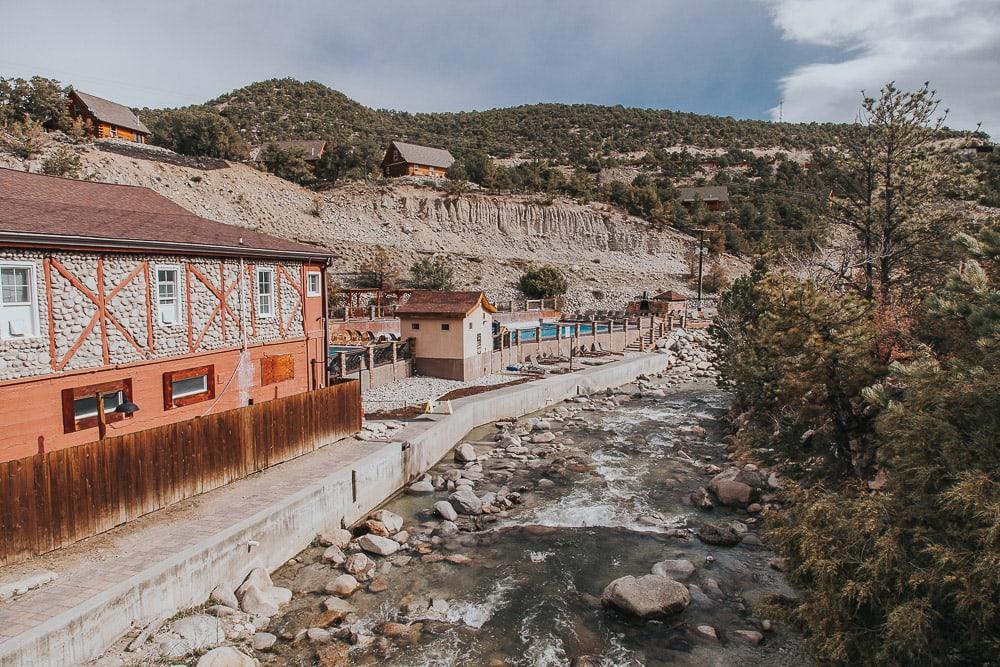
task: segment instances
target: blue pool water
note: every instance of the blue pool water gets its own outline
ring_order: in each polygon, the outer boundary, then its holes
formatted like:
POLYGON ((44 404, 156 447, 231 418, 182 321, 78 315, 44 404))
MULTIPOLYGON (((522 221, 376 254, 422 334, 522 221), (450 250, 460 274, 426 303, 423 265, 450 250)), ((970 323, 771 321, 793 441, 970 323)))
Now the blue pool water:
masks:
MULTIPOLYGON (((562 328, 562 337, 569 337, 573 335, 575 325, 571 324, 564 324, 549 323, 541 325, 541 339, 544 340, 556 338, 558 329, 562 328)), ((519 329, 519 336, 521 341, 534 341, 536 334, 536 328, 519 329)), ((591 324, 580 324, 580 336, 592 334, 595 325, 591 324)), ((608 324, 597 324, 597 333, 603 333, 608 332, 608 324)))

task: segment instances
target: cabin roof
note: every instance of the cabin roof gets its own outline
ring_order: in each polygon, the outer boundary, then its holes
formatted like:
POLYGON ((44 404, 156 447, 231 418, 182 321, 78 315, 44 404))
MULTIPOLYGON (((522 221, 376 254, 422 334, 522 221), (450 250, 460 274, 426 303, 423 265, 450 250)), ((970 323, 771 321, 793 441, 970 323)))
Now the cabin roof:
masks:
POLYGON ((678 302, 687 301, 688 297, 678 292, 672 290, 668 290, 653 297, 653 300, 660 301, 665 301, 678 302))
POLYGON ((681 196, 682 202, 693 202, 699 197, 705 202, 729 202, 729 197, 728 188, 725 186, 705 186, 701 187, 683 187, 678 189, 681 196))
POLYGON ((150 130, 145 126, 135 113, 125 106, 112 101, 79 91, 74 89, 71 94, 99 121, 143 133, 149 134, 150 130))
POLYGON ((284 141, 268 141, 252 150, 251 159, 255 160, 259 159, 261 153, 266 146, 273 146, 281 150, 288 151, 300 151, 303 155, 303 159, 308 162, 316 161, 320 159, 325 151, 328 143, 324 140, 286 140, 284 141))
POLYGON ((396 315, 416 315, 450 317, 465 317, 470 314, 481 304, 486 312, 495 313, 496 309, 482 291, 447 291, 415 290, 410 297, 396 308, 396 315))
POLYGON ((404 162, 448 169, 454 162, 455 160, 448 150, 401 142, 403 141, 393 140, 390 146, 398 149, 404 162))
POLYGON ((155 250, 180 254, 220 254, 242 256, 329 257, 331 253, 324 249, 278 238, 248 229, 214 221, 195 215, 167 198, 144 187, 82 181, 0 168, 0 245, 16 242, 27 245, 117 248, 155 250))

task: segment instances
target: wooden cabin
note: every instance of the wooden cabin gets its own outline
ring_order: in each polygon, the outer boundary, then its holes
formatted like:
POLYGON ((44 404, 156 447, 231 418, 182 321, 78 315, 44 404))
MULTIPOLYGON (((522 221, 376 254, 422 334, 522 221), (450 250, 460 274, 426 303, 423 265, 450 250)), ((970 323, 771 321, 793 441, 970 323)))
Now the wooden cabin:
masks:
POLYGON ((75 118, 82 118, 85 123, 89 121, 91 134, 98 138, 117 138, 144 144, 148 142, 150 132, 135 113, 125 106, 78 90, 74 90, 69 93, 71 115, 75 118))
POLYGON ((729 199, 728 187, 724 186, 706 186, 702 187, 685 187, 679 188, 682 204, 686 207, 692 207, 696 201, 700 200, 704 202, 707 208, 711 211, 715 211, 722 210, 728 207, 729 199))
POLYGON ((391 141, 381 165, 383 173, 386 177, 415 176, 426 176, 436 178, 445 178, 448 170, 455 160, 448 150, 423 146, 397 141, 391 141))

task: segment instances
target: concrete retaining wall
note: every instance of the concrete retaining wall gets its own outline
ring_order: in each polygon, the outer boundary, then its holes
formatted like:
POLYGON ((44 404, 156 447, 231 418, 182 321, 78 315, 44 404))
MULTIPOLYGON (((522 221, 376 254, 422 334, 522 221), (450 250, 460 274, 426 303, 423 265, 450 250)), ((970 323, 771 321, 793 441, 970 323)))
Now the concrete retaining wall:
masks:
POLYGON ((434 417, 432 422, 414 422, 402 432, 403 442, 380 443, 360 442, 342 445, 344 464, 322 480, 179 553, 167 555, 157 567, 150 568, 0 646, 0 664, 4 667, 27 667, 31 665, 75 665, 98 656, 129 630, 203 603, 219 582, 239 583, 253 567, 263 566, 272 572, 308 545, 319 531, 356 522, 442 458, 472 429, 499 419, 523 416, 582 393, 590 393, 631 382, 637 375, 660 372, 665 368, 666 356, 647 353, 568 375, 553 377, 453 401, 453 415, 434 417))

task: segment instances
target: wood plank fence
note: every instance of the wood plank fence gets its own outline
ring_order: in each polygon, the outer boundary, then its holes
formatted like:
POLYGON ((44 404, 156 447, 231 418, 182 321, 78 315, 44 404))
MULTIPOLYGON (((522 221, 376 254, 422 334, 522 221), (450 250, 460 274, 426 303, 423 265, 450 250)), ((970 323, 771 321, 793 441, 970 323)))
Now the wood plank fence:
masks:
POLYGON ((359 431, 362 417, 360 386, 356 380, 346 380, 321 389, 73 447, 0 463, 0 565, 21 561, 111 529, 169 505, 225 485, 359 431))

